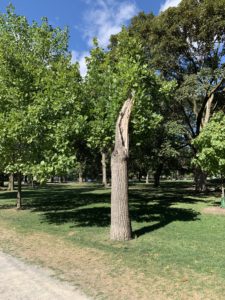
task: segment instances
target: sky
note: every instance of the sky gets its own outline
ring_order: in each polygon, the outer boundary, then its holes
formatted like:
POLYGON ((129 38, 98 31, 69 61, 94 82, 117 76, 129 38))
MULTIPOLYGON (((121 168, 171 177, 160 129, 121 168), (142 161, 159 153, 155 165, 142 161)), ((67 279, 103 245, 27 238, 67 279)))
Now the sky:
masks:
POLYGON ((123 25, 129 24, 131 18, 136 15, 141 11, 143 11, 147 13, 152 12, 156 15, 171 6, 177 6, 181 0, 10 0, 0 0, 0 11, 5 13, 5 9, 9 3, 12 3, 15 7, 17 14, 26 16, 30 22, 31 20, 39 21, 43 17, 47 17, 51 25, 63 28, 68 25, 70 34, 69 44, 69 48, 72 53, 72 60, 80 62, 80 69, 82 74, 84 75, 86 70, 85 63, 85 57, 88 56, 89 50, 91 49, 93 37, 97 37, 101 47, 106 48, 108 44, 110 35, 118 33, 123 25))

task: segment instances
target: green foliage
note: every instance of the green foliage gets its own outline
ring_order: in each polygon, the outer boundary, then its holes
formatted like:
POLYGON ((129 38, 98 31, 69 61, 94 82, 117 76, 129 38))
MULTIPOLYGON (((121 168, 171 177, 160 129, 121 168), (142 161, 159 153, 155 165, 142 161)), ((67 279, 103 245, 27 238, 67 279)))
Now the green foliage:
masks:
POLYGON ((198 137, 194 141, 194 145, 198 148, 198 153, 194 163, 202 167, 206 171, 211 174, 216 176, 225 174, 225 130, 224 132, 225 124, 225 117, 224 113, 220 112, 215 115, 202 131, 198 137))
POLYGON ((71 65, 71 57, 67 49, 68 39, 67 30, 56 29, 49 25, 47 19, 43 19, 41 24, 33 23, 29 25, 26 18, 15 14, 13 8, 9 7, 7 14, 0 14, 0 99, 1 103, 0 120, 0 152, 1 158, 4 162, 5 172, 21 172, 25 174, 36 174, 40 180, 45 179, 49 173, 56 173, 65 169, 74 162, 74 154, 69 146, 74 134, 79 133, 80 128, 85 121, 85 117, 80 116, 82 108, 81 95, 81 80, 77 65, 71 65))
POLYGON ((213 90, 214 98, 212 107, 210 111, 210 116, 216 111, 223 108, 224 88, 225 84, 224 79, 224 66, 225 48, 224 37, 225 33, 224 29, 225 21, 225 1, 217 0, 213 1, 207 0, 200 1, 194 0, 182 0, 178 7, 172 7, 155 17, 151 14, 146 14, 142 13, 133 19, 128 29, 131 35, 139 38, 145 50, 145 55, 149 66, 155 68, 166 80, 177 79, 177 91, 174 97, 174 103, 170 105, 173 110, 173 118, 183 123, 186 132, 183 136, 186 141, 191 145, 191 140, 198 135, 204 120, 205 112, 209 93, 213 90))
POLYGON ((190 74, 198 72, 202 68, 207 67, 215 71, 222 62, 224 54, 224 33, 225 1, 217 0, 213 1, 207 0, 202 1, 194 0, 183 0, 178 7, 169 9, 162 13, 152 21, 149 37, 149 41, 152 45, 153 62, 165 75, 175 77, 179 80, 182 79, 183 74, 190 74))
POLYGON ((88 139, 90 146, 103 150, 112 148, 114 137, 115 125, 118 113, 123 103, 132 93, 135 94, 135 103, 132 115, 132 133, 136 135, 137 143, 142 143, 144 136, 149 134, 159 123, 162 118, 159 113, 158 107, 160 102, 168 98, 175 86, 175 82, 162 82, 159 78, 148 66, 145 62, 145 57, 143 48, 140 42, 134 37, 130 36, 127 30, 124 27, 121 32, 116 36, 114 36, 114 42, 110 51, 105 53, 98 45, 95 40, 95 47, 91 52, 91 56, 88 60, 88 72, 85 81, 85 88, 90 99, 89 103, 90 125, 91 134, 88 139))

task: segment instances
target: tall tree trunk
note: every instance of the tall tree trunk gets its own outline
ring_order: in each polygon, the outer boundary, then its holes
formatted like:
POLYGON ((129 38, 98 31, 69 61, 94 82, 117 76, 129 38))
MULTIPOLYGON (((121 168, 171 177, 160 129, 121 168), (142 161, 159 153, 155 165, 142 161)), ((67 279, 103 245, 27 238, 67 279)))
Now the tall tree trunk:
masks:
POLYGON ((131 224, 129 215, 128 198, 128 178, 127 165, 129 150, 129 136, 128 132, 129 122, 131 111, 133 104, 133 100, 128 98, 125 102, 119 114, 116 125, 115 143, 115 147, 111 157, 112 186, 111 197, 111 227, 110 236, 112 240, 123 241, 131 239, 132 232, 131 228, 131 224))
POLYGON ((107 186, 107 177, 106 162, 106 153, 104 152, 100 153, 102 154, 102 161, 101 159, 102 167, 102 183, 106 188, 107 186))
POLYGON ((154 174, 154 187, 159 187, 160 183, 160 179, 162 172, 163 168, 163 164, 160 164, 157 169, 155 173, 154 174))
POLYGON ((14 175, 15 174, 11 173, 9 175, 8 187, 8 191, 13 191, 14 189, 14 175))
POLYGON ((207 175, 204 171, 203 172, 201 168, 197 167, 194 171, 195 190, 198 192, 202 192, 206 191, 206 181, 207 175))
POLYGON ((21 192, 22 188, 21 184, 22 178, 21 172, 18 172, 17 179, 18 183, 17 194, 17 204, 16 206, 18 210, 21 209, 22 205, 22 199, 21 192))

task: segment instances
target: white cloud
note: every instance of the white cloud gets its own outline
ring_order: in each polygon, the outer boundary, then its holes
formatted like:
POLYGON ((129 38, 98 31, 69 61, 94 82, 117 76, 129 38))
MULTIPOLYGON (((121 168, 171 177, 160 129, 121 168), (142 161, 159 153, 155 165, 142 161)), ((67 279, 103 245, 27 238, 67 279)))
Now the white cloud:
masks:
POLYGON ((166 0, 164 4, 161 5, 160 12, 164 11, 170 7, 174 7, 178 6, 181 1, 182 0, 166 0))
POLYGON ((87 71, 87 67, 85 57, 87 57, 89 54, 90 53, 86 51, 80 52, 73 50, 71 51, 72 55, 72 63, 78 62, 80 67, 80 72, 83 77, 86 75, 87 71))
POLYGON ((117 34, 121 30, 121 26, 126 24, 133 16, 137 14, 138 10, 136 5, 130 1, 108 0, 99 0, 93 1, 85 0, 89 7, 88 11, 86 11, 84 19, 86 25, 84 35, 87 40, 88 45, 92 46, 93 37, 97 37, 100 45, 105 48, 109 43, 109 39, 112 34, 117 34))

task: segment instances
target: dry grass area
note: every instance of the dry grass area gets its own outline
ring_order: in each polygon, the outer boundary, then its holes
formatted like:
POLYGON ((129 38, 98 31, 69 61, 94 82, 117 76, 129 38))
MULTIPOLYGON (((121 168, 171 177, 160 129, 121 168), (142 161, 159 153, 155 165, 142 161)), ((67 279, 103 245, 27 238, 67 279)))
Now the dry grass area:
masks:
POLYGON ((202 283, 206 280, 214 285, 222 285, 224 282, 218 282, 218 278, 211 276, 205 277, 191 271, 184 272, 182 277, 174 272, 174 276, 170 279, 158 276, 155 272, 153 266, 152 276, 146 276, 146 274, 138 272, 133 269, 123 265, 123 261, 116 261, 110 254, 100 250, 89 248, 80 248, 69 241, 57 237, 47 233, 23 233, 18 231, 14 228, 9 229, 7 222, 0 220, 0 249, 21 258, 26 261, 44 266, 53 270, 58 278, 69 281, 77 286, 95 299, 123 299, 164 300, 209 299, 222 299, 221 294, 217 294, 215 289, 211 293, 211 289, 201 288, 202 283))
POLYGON ((216 207, 207 207, 202 210, 204 212, 202 213, 217 215, 225 215, 225 209, 218 206, 216 207))

